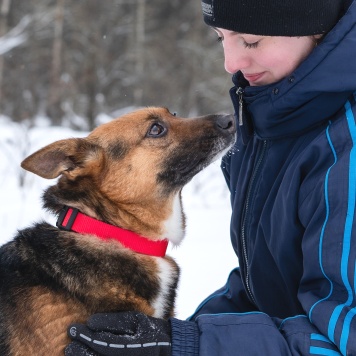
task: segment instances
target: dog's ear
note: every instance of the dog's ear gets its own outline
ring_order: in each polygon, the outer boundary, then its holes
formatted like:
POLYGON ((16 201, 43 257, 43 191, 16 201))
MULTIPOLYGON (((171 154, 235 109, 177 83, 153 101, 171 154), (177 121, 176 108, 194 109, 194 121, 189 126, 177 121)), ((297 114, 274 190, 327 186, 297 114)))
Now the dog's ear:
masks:
POLYGON ((46 179, 52 179, 57 177, 62 174, 66 174, 70 178, 75 178, 76 176, 84 174, 93 163, 98 167, 98 160, 103 159, 102 149, 98 146, 84 139, 76 138, 70 139, 57 141, 37 151, 22 161, 21 167, 46 179))

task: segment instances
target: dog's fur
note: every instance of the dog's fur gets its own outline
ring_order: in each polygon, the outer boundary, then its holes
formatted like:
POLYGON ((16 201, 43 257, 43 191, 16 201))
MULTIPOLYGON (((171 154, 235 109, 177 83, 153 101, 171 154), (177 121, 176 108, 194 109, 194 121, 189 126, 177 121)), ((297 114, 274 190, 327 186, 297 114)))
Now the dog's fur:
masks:
MULTIPOLYGON (((31 155, 22 162, 23 168, 47 179, 60 177, 55 185, 48 188, 43 195, 44 207, 57 215, 64 205, 76 208, 86 215, 137 233, 153 240, 169 239, 173 244, 179 244, 184 235, 184 216, 181 205, 180 193, 183 186, 197 173, 229 148, 234 141, 235 127, 232 117, 215 115, 191 119, 177 118, 164 108, 147 108, 123 116, 97 128, 87 138, 75 138, 58 141, 45 147, 31 155)), ((139 311, 155 317, 166 318, 173 315, 174 301, 179 272, 178 267, 171 257, 155 257, 133 252, 115 241, 103 241, 92 235, 87 235, 61 230, 43 222, 18 232, 15 239, 0 248, 0 355, 61 355, 69 340, 66 335, 69 324, 73 322, 84 322, 92 313, 131 310, 139 311)))

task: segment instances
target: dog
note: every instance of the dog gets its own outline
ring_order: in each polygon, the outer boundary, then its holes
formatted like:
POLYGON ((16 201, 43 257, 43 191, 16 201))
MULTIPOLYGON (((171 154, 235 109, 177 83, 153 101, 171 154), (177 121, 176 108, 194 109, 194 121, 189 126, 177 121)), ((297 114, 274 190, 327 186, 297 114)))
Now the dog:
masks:
POLYGON ((29 156, 20 164, 24 169, 47 179, 58 178, 57 183, 45 190, 43 194, 43 207, 58 216, 57 227, 43 221, 18 232, 14 239, 0 248, 0 354, 13 356, 36 355, 62 355, 66 346, 70 341, 67 335, 67 327, 74 322, 84 323, 90 315, 100 312, 137 311, 159 318, 166 319, 174 315, 174 303, 179 275, 179 268, 173 259, 165 255, 168 241, 177 246, 184 237, 185 219, 181 201, 181 190, 195 175, 214 160, 226 153, 235 141, 236 126, 232 115, 212 115, 196 118, 180 118, 169 112, 167 108, 149 107, 122 116, 96 128, 86 138, 69 138, 52 143, 29 156))

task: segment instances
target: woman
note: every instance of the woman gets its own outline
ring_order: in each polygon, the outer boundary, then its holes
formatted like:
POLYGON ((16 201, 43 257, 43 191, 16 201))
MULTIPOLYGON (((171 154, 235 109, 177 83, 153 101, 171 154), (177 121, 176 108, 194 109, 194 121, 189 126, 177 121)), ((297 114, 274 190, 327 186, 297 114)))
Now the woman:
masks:
MULTIPOLYGON (((187 322, 175 319, 165 322, 134 313, 99 315, 92 318, 90 328, 78 326, 83 333, 107 345, 109 340, 124 341, 117 326, 125 320, 124 334, 130 330, 133 348, 111 350, 103 344, 98 346, 77 337, 98 352, 110 355, 284 355, 356 355, 356 233, 354 228, 356 184, 356 0, 282 0, 203 0, 202 4, 205 23, 214 28, 223 44, 226 70, 233 74, 234 86, 230 92, 239 125, 239 136, 233 151, 223 158, 222 169, 231 192, 232 212, 231 239, 241 267, 232 271, 225 286, 206 299, 187 322), (172 348, 156 343, 171 334, 172 348), (114 333, 95 333, 90 329, 106 330, 114 333), (152 345, 144 349, 143 343, 152 345)), ((67 354, 91 354, 79 343, 72 343, 67 349, 67 354)))

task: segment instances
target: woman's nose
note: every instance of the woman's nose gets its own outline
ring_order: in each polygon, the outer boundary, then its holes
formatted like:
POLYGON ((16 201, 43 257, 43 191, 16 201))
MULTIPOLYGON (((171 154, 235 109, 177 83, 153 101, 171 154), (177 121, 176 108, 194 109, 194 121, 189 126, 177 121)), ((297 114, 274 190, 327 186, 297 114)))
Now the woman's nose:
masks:
POLYGON ((224 44, 225 67, 225 69, 228 73, 233 74, 249 66, 251 61, 249 57, 245 52, 243 48, 236 48, 236 46, 230 46, 228 43, 224 44))

